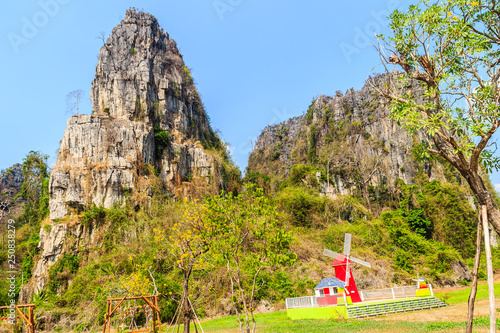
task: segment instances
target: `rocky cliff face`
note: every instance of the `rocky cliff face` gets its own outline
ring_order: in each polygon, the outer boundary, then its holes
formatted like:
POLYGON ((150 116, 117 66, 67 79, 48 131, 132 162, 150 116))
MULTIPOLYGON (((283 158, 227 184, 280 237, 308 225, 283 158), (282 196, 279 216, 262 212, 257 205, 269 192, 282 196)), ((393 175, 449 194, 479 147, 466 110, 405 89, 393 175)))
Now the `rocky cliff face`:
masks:
MULTIPOLYGON (((389 119, 390 110, 384 99, 379 96, 368 82, 360 91, 350 89, 344 95, 339 92, 333 97, 321 96, 314 100, 304 115, 292 118, 282 123, 266 127, 259 136, 254 149, 249 158, 248 172, 257 172, 268 175, 278 184, 289 176, 292 165, 299 164, 315 165, 318 169, 324 171, 333 180, 322 183, 322 191, 328 195, 349 194, 356 185, 355 178, 361 175, 368 184, 375 186, 383 183, 392 187, 396 179, 402 179, 405 183, 410 184, 417 171, 417 165, 411 155, 412 145, 420 143, 423 138, 421 133, 410 136, 393 120, 389 119)), ((429 177, 442 178, 442 173, 432 171, 429 165, 424 165, 429 177)), ((382 85, 387 78, 383 75, 373 78, 376 85, 382 85)), ((418 87, 409 85, 408 89, 418 90, 418 87)))
POLYGON ((16 200, 16 195, 21 191, 21 187, 24 181, 23 171, 21 164, 16 164, 4 171, 0 175, 0 221, 10 215, 15 216, 20 213, 23 205, 23 198, 17 198, 16 200))
MULTIPOLYGON (((19 295, 19 301, 22 303, 29 303, 32 295, 40 293, 46 286, 49 279, 49 268, 66 254, 76 255, 80 258, 86 260, 90 257, 99 255, 91 249, 102 248, 103 238, 108 231, 106 226, 99 226, 92 224, 85 226, 72 220, 72 223, 60 224, 54 224, 49 228, 45 227, 40 229, 38 247, 40 251, 40 259, 36 262, 32 273, 32 277, 24 286, 19 295)), ((65 286, 60 286, 61 290, 64 291, 65 286)))
POLYGON ((127 11, 125 19, 116 26, 100 51, 91 94, 94 114, 73 116, 69 121, 59 151, 58 159, 50 178, 50 216, 52 220, 65 217, 72 208, 77 210, 92 204, 109 208, 115 203, 123 201, 125 193, 133 191, 145 176, 139 171, 142 164, 154 165, 172 196, 184 180, 198 177, 215 188, 222 186, 222 165, 218 159, 204 150, 208 147, 223 150, 220 140, 211 129, 199 95, 195 87, 189 70, 185 65, 174 41, 160 28, 156 18, 149 14, 132 9, 127 11))
POLYGON ((22 184, 24 180, 23 172, 21 164, 17 163, 0 174, 0 185, 2 189, 10 188, 17 193, 20 191, 22 184))

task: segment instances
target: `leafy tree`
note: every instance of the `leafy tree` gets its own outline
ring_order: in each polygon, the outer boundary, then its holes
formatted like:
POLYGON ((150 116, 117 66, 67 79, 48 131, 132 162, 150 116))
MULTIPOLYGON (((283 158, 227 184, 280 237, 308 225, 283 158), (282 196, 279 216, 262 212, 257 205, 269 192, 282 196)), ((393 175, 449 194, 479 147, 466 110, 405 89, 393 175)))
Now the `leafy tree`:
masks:
POLYGON ((253 184, 247 184, 244 193, 234 197, 231 193, 224 196, 215 196, 206 200, 207 210, 207 219, 213 225, 219 226, 221 233, 213 249, 218 252, 219 258, 226 266, 231 285, 232 299, 236 309, 241 331, 254 332, 256 323, 253 315, 256 293, 267 283, 264 271, 272 271, 278 267, 294 264, 297 256, 290 249, 293 238, 291 233, 287 228, 286 222, 279 214, 275 205, 263 193, 262 189, 253 184), (254 325, 250 329, 250 321, 254 325), (243 320, 245 324, 245 330, 243 326, 243 320))
POLYGON ((141 272, 134 272, 127 276, 122 277, 120 287, 122 289, 122 293, 126 296, 149 295, 151 288, 151 281, 141 272))
POLYGON ((399 211, 401 215, 407 222, 411 230, 427 239, 431 239, 433 228, 431 221, 425 216, 425 211, 422 207, 423 202, 425 199, 423 194, 419 190, 417 185, 408 186, 404 185, 402 187, 402 197, 400 203, 400 207, 399 211))
POLYGON ((205 260, 203 255, 208 252, 213 245, 220 229, 214 220, 210 220, 206 218, 208 208, 205 203, 199 203, 197 199, 193 202, 185 201, 184 211, 181 220, 173 225, 169 236, 166 236, 165 231, 154 229, 156 241, 163 241, 166 245, 166 257, 171 260, 174 266, 180 270, 183 279, 182 290, 182 299, 180 303, 182 317, 185 333, 190 332, 190 323, 193 317, 193 307, 190 299, 189 284, 194 270, 201 269, 205 260))
POLYGON ((480 205, 486 205, 489 219, 496 231, 500 233, 500 211, 481 176, 481 168, 489 172, 500 169, 500 161, 489 148, 491 137, 500 125, 500 91, 499 87, 500 71, 500 12, 496 0, 473 1, 469 0, 421 0, 418 5, 411 5, 407 12, 395 11, 390 15, 391 37, 381 36, 378 49, 383 65, 388 73, 391 64, 401 71, 387 76, 387 83, 381 84, 372 79, 372 85, 379 94, 392 102, 391 118, 401 122, 409 132, 423 131, 425 135, 421 157, 441 156, 457 169, 468 183, 480 205))
POLYGON ((39 223, 48 213, 48 203, 49 197, 48 188, 49 174, 47 164, 48 155, 41 154, 40 152, 31 151, 24 159, 22 165, 24 179, 19 196, 26 200, 23 212, 20 219, 28 223, 39 223))
POLYGON ((302 187, 286 187, 277 195, 277 200, 282 207, 290 214, 292 223, 297 226, 304 227, 309 227, 313 226, 313 216, 314 214, 325 210, 325 202, 324 198, 320 198, 314 191, 305 189, 302 187))
POLYGON ((243 181, 246 182, 250 183, 255 184, 263 189, 265 193, 269 193, 270 189, 270 185, 271 181, 270 177, 264 174, 257 172, 248 171, 248 168, 245 177, 243 181))

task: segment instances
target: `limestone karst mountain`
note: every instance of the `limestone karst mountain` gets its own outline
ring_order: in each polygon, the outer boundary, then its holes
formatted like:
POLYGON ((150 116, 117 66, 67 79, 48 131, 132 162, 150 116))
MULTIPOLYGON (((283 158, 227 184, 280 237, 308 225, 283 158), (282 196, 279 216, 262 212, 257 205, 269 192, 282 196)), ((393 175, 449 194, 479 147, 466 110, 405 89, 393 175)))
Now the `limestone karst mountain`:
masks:
POLYGON ((225 155, 223 144, 211 128, 200 97, 196 89, 189 69, 185 64, 174 40, 160 27, 156 18, 149 14, 130 9, 121 23, 115 27, 100 51, 91 93, 93 109, 93 115, 78 115, 70 118, 60 147, 58 157, 50 179, 50 216, 52 220, 64 217, 71 209, 78 210, 93 204, 107 208, 118 202, 122 202, 126 193, 135 191, 147 196, 149 189, 143 186, 147 177, 143 170, 146 163, 154 166, 171 195, 184 191, 180 186, 185 179, 199 179, 198 186, 211 188, 216 191, 224 186, 223 177, 225 172, 223 164, 225 155), (213 148, 222 154, 207 153, 206 148, 213 148))
MULTIPOLYGON (((300 116, 289 119, 282 123, 268 126, 262 131, 249 158, 248 172, 257 172, 271 177, 275 189, 280 183, 289 177, 292 165, 301 164, 315 165, 324 174, 320 180, 321 192, 333 197, 352 194, 356 188, 381 185, 392 187, 398 178, 410 185, 418 170, 416 161, 412 156, 412 149, 423 141, 423 133, 417 133, 410 135, 393 120, 389 119, 390 107, 367 82, 361 90, 350 89, 344 94, 338 92, 334 97, 322 96, 314 99, 306 113, 300 116), (326 181, 327 168, 330 181, 326 181)), ((441 165, 424 163, 423 167, 430 178, 444 180, 441 165)), ((385 81, 385 75, 379 75, 374 77, 372 82, 381 86, 385 81)), ((410 84, 407 89, 419 90, 410 84)))
POLYGON ((228 173, 239 173, 229 159, 223 143, 212 129, 189 69, 185 64, 174 40, 160 27, 156 18, 150 14, 130 9, 121 23, 116 26, 100 50, 96 72, 91 91, 93 110, 91 115, 75 115, 69 119, 58 153, 57 161, 51 173, 49 184, 50 228, 41 228, 40 233, 40 256, 34 266, 32 278, 20 294, 21 299, 28 300, 32 294, 43 290, 47 283, 49 267, 67 253, 77 253, 82 248, 100 248, 107 227, 96 228, 59 220, 95 206, 106 208, 124 204, 126 199, 138 210, 147 206, 157 184, 151 182, 158 177, 163 184, 159 187, 171 197, 190 198, 227 189, 228 173))

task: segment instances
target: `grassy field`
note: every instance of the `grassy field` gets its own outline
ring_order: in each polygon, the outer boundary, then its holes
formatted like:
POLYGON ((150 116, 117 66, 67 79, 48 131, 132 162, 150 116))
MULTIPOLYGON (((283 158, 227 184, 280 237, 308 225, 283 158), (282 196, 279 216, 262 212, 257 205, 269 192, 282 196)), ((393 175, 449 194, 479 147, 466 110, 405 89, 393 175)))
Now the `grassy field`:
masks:
MULTIPOLYGON (((418 322, 390 321, 359 320, 343 321, 308 320, 290 321, 284 311, 265 314, 258 314, 256 317, 258 332, 274 332, 278 333, 293 332, 337 332, 443 332, 460 332, 464 330, 465 326, 465 322, 430 322, 426 323, 418 322)), ((205 332, 217 332, 222 333, 238 331, 238 325, 237 320, 234 316, 213 320, 203 323, 203 328, 205 332)), ((475 328, 489 328, 489 319, 486 317, 482 317, 475 320, 475 328)), ((497 320, 497 326, 500 330, 500 321, 497 320)))
MULTIPOLYGON (((372 333, 395 332, 441 332, 445 333, 463 332, 465 328, 465 321, 456 322, 450 321, 436 322, 391 320, 389 315, 383 320, 366 319, 362 320, 342 320, 338 321, 326 320, 301 320, 293 321, 287 318, 286 311, 280 311, 271 313, 259 314, 255 316, 257 324, 257 332, 274 332, 278 333, 293 332, 302 332, 306 333, 323 332, 361 332, 372 333)), ((225 333, 238 331, 239 325, 235 316, 206 321, 202 323, 205 332, 212 332, 225 333)), ((436 291, 436 296, 444 300, 449 304, 467 303, 470 291, 469 287, 465 287, 454 290, 436 291)), ((475 332, 489 332, 489 318, 485 316, 475 319, 474 324, 475 332)), ((488 299, 487 285, 482 282, 478 287, 477 301, 488 299)), ((500 298, 500 283, 495 284, 496 297, 500 298)), ((440 309, 422 311, 422 316, 426 316, 426 311, 439 311, 440 309)), ((497 319, 497 328, 500 329, 500 320, 497 319)))
MULTIPOLYGON (((455 304, 468 302, 470 291, 470 287, 465 287, 458 290, 448 291, 436 291, 435 294, 437 297, 444 301, 448 304, 455 304)), ((483 299, 488 299, 488 288, 486 283, 483 282, 478 285, 477 295, 476 296, 476 301, 485 300, 483 299)), ((500 283, 496 283, 494 286, 496 299, 500 298, 500 283)))

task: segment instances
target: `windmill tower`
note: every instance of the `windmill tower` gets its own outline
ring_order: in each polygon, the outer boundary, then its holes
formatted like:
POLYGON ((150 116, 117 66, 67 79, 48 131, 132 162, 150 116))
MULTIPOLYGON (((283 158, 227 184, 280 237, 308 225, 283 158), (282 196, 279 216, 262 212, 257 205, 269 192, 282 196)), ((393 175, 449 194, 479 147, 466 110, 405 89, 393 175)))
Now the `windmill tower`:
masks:
POLYGON ((363 265, 367 267, 371 268, 370 263, 364 261, 351 256, 350 257, 351 243, 351 234, 345 233, 344 248, 343 254, 338 253, 324 248, 323 255, 324 255, 334 259, 332 265, 335 270, 335 277, 340 280, 345 282, 345 290, 346 296, 350 296, 353 303, 362 301, 353 277, 351 267, 353 262, 363 265))

